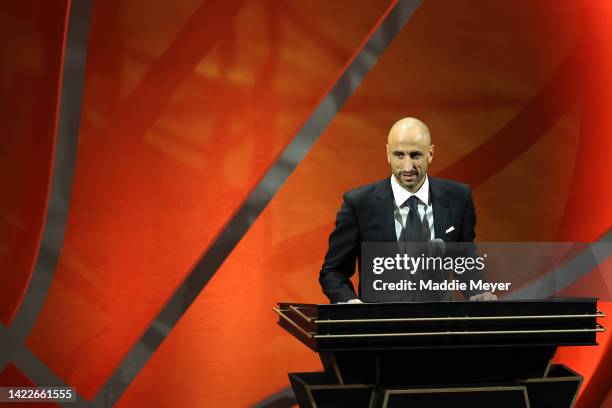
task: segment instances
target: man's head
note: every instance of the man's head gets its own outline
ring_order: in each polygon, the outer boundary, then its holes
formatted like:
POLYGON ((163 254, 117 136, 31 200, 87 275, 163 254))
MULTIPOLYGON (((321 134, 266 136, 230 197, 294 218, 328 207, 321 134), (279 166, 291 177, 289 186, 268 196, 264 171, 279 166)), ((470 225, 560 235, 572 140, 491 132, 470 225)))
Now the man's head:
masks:
POLYGON ((416 118, 404 118, 395 123, 389 132, 387 146, 387 157, 390 164, 393 175, 401 186, 412 193, 416 192, 424 182, 428 169, 429 164, 433 160, 434 147, 431 143, 429 131, 426 125, 416 118))

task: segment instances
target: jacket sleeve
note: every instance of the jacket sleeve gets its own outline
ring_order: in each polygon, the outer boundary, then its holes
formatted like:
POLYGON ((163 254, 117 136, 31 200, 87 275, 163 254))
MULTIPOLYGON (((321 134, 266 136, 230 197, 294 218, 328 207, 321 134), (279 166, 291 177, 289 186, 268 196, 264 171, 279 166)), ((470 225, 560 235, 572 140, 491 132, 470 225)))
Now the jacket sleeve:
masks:
POLYGON ((335 228, 329 238, 329 247, 322 268, 320 272, 319 281, 322 287, 323 291, 332 303, 343 302, 357 298, 357 296, 350 278, 355 272, 356 261, 360 250, 360 244, 361 240, 358 226, 354 211, 346 194, 343 196, 343 203, 336 217, 335 228))
MULTIPOLYGON (((464 256, 468 256, 474 258, 477 256, 476 244, 474 243, 475 235, 476 215, 471 188, 468 188, 467 194, 468 194, 461 225, 461 231, 459 239, 460 242, 464 243, 464 256)), ((484 280, 484 271, 473 270, 470 274, 465 274, 459 279, 468 281, 468 289, 469 287, 469 280, 479 281, 480 280, 484 280)), ((484 291, 481 290, 473 290, 469 289, 462 292, 467 299, 472 296, 484 291)))
POLYGON ((468 196, 461 224, 460 236, 458 242, 474 242, 475 237, 475 233, 476 217, 475 208, 473 203, 472 192, 469 188, 467 192, 468 196))

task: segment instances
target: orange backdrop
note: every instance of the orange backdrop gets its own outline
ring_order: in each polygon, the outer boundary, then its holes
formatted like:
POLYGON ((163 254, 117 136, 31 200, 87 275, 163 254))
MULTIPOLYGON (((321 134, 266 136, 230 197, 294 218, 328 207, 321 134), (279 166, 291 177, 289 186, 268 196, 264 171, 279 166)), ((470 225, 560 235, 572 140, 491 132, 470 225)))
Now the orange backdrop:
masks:
MULTIPOLYGON (((286 372, 320 370, 318 357, 277 327, 271 308, 277 301, 326 302, 316 280, 343 191, 388 176, 384 142, 389 126, 401 116, 417 116, 429 124, 437 152, 429 172, 472 184, 478 213, 477 238, 481 241, 595 241, 612 227, 612 163, 612 8, 609 3, 574 0, 509 1, 424 1, 335 118, 121 398, 119 407, 164 406, 238 407, 251 405, 287 386, 286 372)), ((198 1, 94 0, 76 168, 66 234, 51 290, 27 345, 38 357, 85 398, 93 398, 192 268, 307 119, 357 48, 392 2, 387 0, 298 1, 252 0, 198 1)), ((13 113, 3 161, 0 212, 2 235, 0 262, 12 268, 1 291, 0 314, 7 325, 17 308, 35 257, 44 209, 52 150, 67 1, 29 2, 33 6, 1 7, 2 22, 21 12, 31 24, 31 34, 1 24, 1 30, 24 35, 20 59, 32 63, 32 71, 15 68, 15 49, 2 49, 1 69, 18 71, 1 86, 20 103, 3 103, 2 114, 13 113), (35 77, 41 83, 42 95, 19 91, 35 77)), ((556 357, 586 376, 579 404, 589 408, 603 399, 610 388, 612 346, 608 335, 599 336, 600 348, 562 349, 556 357)), ((612 315, 609 302, 600 307, 612 315)))

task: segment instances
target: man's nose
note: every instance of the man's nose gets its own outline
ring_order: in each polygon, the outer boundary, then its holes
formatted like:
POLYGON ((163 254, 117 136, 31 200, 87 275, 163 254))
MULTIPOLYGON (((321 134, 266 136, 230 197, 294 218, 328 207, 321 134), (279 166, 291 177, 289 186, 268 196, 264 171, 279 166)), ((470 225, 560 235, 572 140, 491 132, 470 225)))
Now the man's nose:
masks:
POLYGON ((405 158, 402 164, 403 170, 405 171, 409 171, 413 170, 414 164, 411 158, 407 157, 409 158, 405 158))

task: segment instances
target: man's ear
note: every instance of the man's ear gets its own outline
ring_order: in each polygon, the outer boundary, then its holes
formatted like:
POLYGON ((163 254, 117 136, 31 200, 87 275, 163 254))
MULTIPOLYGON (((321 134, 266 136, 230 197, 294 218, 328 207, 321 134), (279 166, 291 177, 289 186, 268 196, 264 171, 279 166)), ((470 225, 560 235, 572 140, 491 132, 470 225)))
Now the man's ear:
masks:
POLYGON ((433 159, 434 151, 434 145, 432 145, 429 147, 428 154, 428 163, 431 163, 433 159))
POLYGON ((389 147, 387 143, 386 148, 387 158, 389 165, 390 163, 390 156, 389 147))

